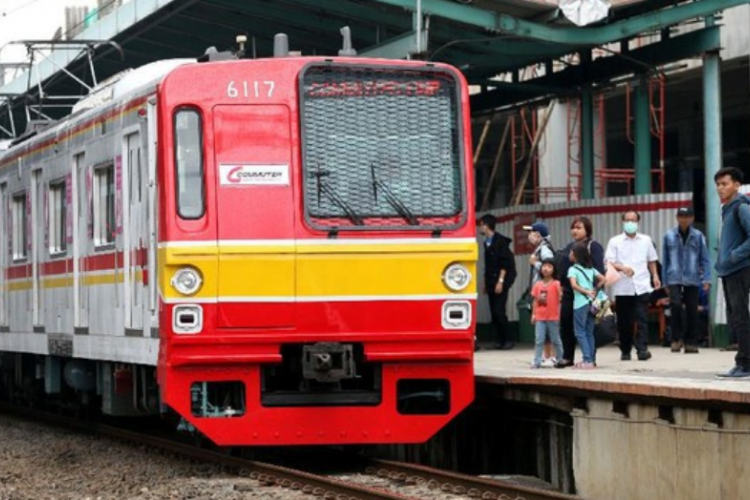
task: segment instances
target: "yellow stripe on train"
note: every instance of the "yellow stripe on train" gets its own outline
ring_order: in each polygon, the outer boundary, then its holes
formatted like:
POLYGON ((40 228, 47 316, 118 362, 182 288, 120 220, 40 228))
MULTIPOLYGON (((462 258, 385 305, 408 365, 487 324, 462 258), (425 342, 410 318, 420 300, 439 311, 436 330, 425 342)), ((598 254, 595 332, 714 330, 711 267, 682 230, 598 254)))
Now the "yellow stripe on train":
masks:
POLYGON ((459 262, 466 266, 475 278, 463 293, 476 293, 476 266, 477 246, 473 241, 449 241, 443 244, 432 242, 426 243, 383 244, 338 244, 258 245, 208 245, 159 248, 159 262, 161 291, 165 298, 172 299, 183 297, 171 287, 171 280, 177 270, 185 266, 192 266, 199 270, 203 279, 202 287, 194 298, 208 299, 220 296, 239 297, 372 296, 438 295, 450 293, 442 281, 442 273, 449 264, 459 262))

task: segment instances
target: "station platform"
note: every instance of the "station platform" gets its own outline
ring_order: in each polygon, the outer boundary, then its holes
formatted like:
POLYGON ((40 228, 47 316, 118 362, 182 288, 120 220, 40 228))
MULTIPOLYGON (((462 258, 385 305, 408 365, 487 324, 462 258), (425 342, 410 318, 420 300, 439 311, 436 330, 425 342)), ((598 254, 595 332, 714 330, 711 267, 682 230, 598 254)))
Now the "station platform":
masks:
MULTIPOLYGON (((597 368, 592 370, 546 368, 532 369, 533 345, 517 345, 513 350, 483 350, 475 353, 475 372, 478 384, 491 384, 509 387, 535 387, 550 392, 575 392, 592 396, 599 393, 630 398, 659 398, 697 402, 728 404, 750 403, 750 379, 720 379, 717 374, 727 372, 734 364, 735 352, 724 351, 714 348, 701 348, 698 354, 672 353, 668 347, 650 346, 653 357, 647 361, 638 361, 634 352, 632 361, 620 361, 620 349, 614 345, 602 347, 597 352, 597 368)), ((576 358, 580 361, 580 351, 576 358)))

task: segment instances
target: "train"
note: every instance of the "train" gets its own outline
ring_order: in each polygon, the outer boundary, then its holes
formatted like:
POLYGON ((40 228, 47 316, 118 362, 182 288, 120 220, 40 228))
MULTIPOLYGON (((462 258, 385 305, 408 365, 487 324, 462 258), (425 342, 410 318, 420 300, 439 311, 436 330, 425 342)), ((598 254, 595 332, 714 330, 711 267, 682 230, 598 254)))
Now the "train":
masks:
POLYGON ((4 399, 90 408, 110 417, 171 416, 180 426, 221 446, 357 445, 425 442, 470 404, 474 396, 473 354, 476 308, 476 240, 468 85, 459 71, 451 66, 427 61, 291 55, 254 59, 214 52, 198 59, 163 60, 118 74, 94 88, 65 118, 37 126, 0 149, 0 313, 0 390, 4 399))

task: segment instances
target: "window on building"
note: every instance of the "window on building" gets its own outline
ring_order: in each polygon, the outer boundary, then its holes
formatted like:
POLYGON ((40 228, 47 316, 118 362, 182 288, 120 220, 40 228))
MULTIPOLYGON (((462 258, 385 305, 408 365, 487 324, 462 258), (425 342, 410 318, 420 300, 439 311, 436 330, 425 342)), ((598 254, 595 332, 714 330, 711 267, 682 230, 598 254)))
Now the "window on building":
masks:
POLYGON ((175 153, 176 187, 177 208, 179 216, 185 219, 197 219, 203 216, 205 204, 204 195, 204 177, 202 141, 202 125, 200 113, 193 109, 181 109, 176 112, 174 124, 175 130, 175 153))
POLYGON ((110 163, 109 165, 95 169, 94 174, 93 212, 94 218, 94 240, 95 246, 100 246, 111 245, 115 240, 115 196, 114 173, 114 166, 110 163))
POLYGON ((27 197, 26 192, 13 196, 12 217, 12 252, 14 260, 23 259, 27 257, 28 234, 27 203, 27 197))
POLYGON ((65 181, 50 183, 49 194, 49 212, 48 216, 49 224, 49 250, 51 255, 65 253, 67 249, 66 204, 66 185, 65 181))

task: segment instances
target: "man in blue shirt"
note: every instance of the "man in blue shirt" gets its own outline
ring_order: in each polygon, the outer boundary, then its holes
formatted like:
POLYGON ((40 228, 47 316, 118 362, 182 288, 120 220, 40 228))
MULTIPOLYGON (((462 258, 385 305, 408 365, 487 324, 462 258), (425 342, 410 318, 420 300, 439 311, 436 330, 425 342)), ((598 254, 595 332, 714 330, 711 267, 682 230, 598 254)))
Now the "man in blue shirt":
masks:
POLYGON ((750 198, 739 193, 743 178, 743 172, 735 167, 726 167, 719 170, 714 177, 716 188, 722 204, 722 227, 717 260, 715 267, 718 276, 722 278, 728 323, 732 335, 737 337, 738 349, 735 359, 735 366, 726 373, 718 375, 723 377, 736 378, 750 377, 750 311, 747 306, 750 299, 750 198))
POLYGON ((666 232, 663 241, 663 251, 662 280, 668 291, 670 304, 672 337, 671 352, 680 352, 683 345, 685 354, 698 352, 698 304, 701 285, 707 292, 711 284, 710 264, 706 242, 703 233, 693 227, 694 217, 693 208, 683 207, 677 210, 678 226, 666 232))

